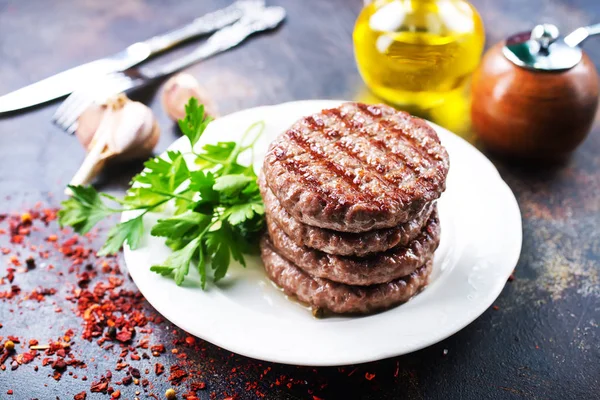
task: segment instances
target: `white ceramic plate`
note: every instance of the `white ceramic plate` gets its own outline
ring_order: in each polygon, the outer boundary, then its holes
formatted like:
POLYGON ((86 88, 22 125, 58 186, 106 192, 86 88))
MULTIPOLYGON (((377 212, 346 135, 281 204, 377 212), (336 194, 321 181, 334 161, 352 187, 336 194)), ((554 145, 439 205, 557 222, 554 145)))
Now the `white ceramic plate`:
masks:
MULTIPOLYGON (((250 259, 246 269, 238 265, 232 265, 226 278, 217 285, 209 284, 206 291, 200 290, 198 273, 192 268, 182 287, 148 270, 150 266, 164 260, 171 253, 160 238, 151 237, 148 229, 140 247, 135 252, 125 247, 125 261, 132 277, 142 293, 159 312, 176 325, 188 332, 228 350, 257 359, 290 364, 317 366, 331 366, 366 362, 409 353, 441 341, 469 324, 485 311, 499 295, 518 260, 522 239, 521 216, 515 197, 490 161, 467 142, 439 126, 434 126, 450 155, 451 166, 446 191, 438 202, 442 231, 441 244, 435 255, 434 269, 429 286, 408 303, 382 313, 361 317, 334 317, 321 320, 314 318, 306 308, 290 300, 267 279, 259 257, 250 259)), ((249 125, 259 120, 265 120, 266 130, 256 147, 255 167, 258 172, 268 144, 300 117, 339 105, 340 101, 302 101, 250 109, 225 116, 212 123, 203 136, 202 143, 238 139, 249 125)), ((170 149, 189 150, 187 139, 181 138, 170 149)), ((160 215, 151 215, 145 223, 148 228, 160 215)), ((127 212, 122 218, 132 218, 127 212)))

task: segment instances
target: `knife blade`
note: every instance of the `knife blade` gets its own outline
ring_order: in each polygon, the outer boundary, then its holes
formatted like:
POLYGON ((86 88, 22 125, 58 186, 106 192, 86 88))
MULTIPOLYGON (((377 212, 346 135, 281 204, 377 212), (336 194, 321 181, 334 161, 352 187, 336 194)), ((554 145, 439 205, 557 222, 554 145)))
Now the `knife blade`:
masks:
POLYGON ((196 19, 188 25, 162 35, 156 36, 146 41, 133 44, 117 54, 81 65, 60 73, 17 90, 0 97, 0 114, 19 110, 47 102, 69 94, 92 78, 128 69, 146 60, 153 55, 168 49, 192 37, 216 31, 238 20, 248 12, 264 7, 264 0, 241 0, 225 8, 205 15, 196 19))

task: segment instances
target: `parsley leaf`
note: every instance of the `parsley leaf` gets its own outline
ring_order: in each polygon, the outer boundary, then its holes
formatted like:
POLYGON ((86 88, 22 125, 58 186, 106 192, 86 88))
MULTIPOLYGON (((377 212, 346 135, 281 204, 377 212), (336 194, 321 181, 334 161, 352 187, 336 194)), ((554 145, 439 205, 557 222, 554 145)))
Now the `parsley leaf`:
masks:
POLYGON ((118 224, 109 231, 108 237, 104 245, 98 253, 99 256, 117 253, 126 240, 131 249, 136 249, 143 234, 144 227, 143 224, 143 215, 118 224))
MULTIPOLYGON (((224 279, 232 260, 246 266, 244 254, 256 253, 259 233, 264 229, 264 207, 257 182, 257 177, 252 167, 239 164, 238 157, 246 151, 250 151, 264 128, 264 123, 258 122, 249 127, 239 142, 219 142, 215 144, 205 144, 200 151, 184 154, 178 151, 169 151, 161 156, 152 158, 145 163, 143 171, 132 179, 131 187, 122 199, 98 192, 92 187, 71 187, 73 197, 63 202, 59 215, 61 226, 72 226, 77 232, 85 233, 101 220, 114 213, 138 209, 138 217, 118 224, 109 231, 106 242, 98 254, 103 255, 117 252, 126 241, 133 250, 139 246, 144 232, 143 218, 146 213, 165 208, 168 203, 175 207, 174 215, 157 221, 150 229, 151 235, 164 238, 166 243, 173 251, 165 261, 150 268, 153 272, 172 277, 177 285, 181 285, 190 271, 190 264, 196 264, 202 289, 206 286, 208 268, 212 269, 214 282, 224 279), (191 171, 185 158, 190 155, 195 156, 191 171), (102 200, 107 200, 117 204, 119 208, 111 208, 102 200)), ((179 126, 193 148, 198 142, 212 119, 204 113, 204 107, 193 97, 186 106, 186 117, 179 121, 179 126)))
POLYGON ((62 203, 62 208, 58 213, 59 221, 61 226, 72 226, 77 233, 86 233, 101 220, 112 214, 114 211, 107 207, 102 201, 99 194, 91 187, 74 186, 68 185, 73 194, 72 198, 67 200, 62 203))
POLYGON ((256 182, 256 177, 240 174, 233 174, 222 176, 216 179, 212 189, 219 192, 226 196, 233 196, 238 193, 242 191, 250 182, 256 182))
POLYGON ((242 223, 255 217, 255 215, 264 215, 264 204, 259 201, 251 203, 237 204, 227 208, 223 214, 227 217, 227 221, 232 225, 238 225, 242 223))
POLYGON ((189 140, 192 148, 193 148, 212 119, 211 117, 205 114, 204 106, 198 104, 197 98, 191 97, 185 108, 186 114, 184 119, 178 121, 181 131, 189 140))
POLYGON ((183 237, 190 231, 193 229, 198 229, 203 230, 210 224, 212 217, 206 215, 190 211, 188 212, 165 219, 159 219, 156 225, 152 226, 151 235, 161 237, 174 238, 183 237))
POLYGON ((189 271, 189 266, 197 250, 201 243, 201 237, 197 237, 181 249, 174 252, 166 259, 162 265, 156 265, 151 267, 150 270, 165 275, 173 273, 175 282, 177 285, 181 285, 185 277, 189 271))

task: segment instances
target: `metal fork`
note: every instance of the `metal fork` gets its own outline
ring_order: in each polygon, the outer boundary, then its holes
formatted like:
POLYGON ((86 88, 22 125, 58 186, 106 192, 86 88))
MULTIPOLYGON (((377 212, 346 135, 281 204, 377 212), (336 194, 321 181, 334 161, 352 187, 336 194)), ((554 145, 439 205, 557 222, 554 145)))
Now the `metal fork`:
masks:
POLYGON ((265 8, 248 13, 237 22, 216 32, 203 44, 187 55, 158 67, 147 67, 131 68, 122 72, 109 74, 101 78, 96 82, 73 92, 63 103, 56 112, 53 118, 55 123, 65 131, 72 134, 76 131, 78 118, 89 106, 96 102, 101 103, 110 97, 122 92, 128 91, 149 85, 157 80, 219 53, 223 52, 237 45, 254 33, 275 28, 285 17, 285 10, 281 7, 273 7, 265 8))

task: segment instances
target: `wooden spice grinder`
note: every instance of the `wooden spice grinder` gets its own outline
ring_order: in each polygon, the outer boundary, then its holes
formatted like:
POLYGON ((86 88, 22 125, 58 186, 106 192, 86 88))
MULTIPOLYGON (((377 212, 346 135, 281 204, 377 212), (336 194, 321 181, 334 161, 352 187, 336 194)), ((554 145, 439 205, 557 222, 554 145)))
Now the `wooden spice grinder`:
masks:
POLYGON ((553 160, 565 158, 584 140, 593 123, 598 103, 599 89, 599 78, 595 66, 579 46, 587 37, 600 33, 600 24, 578 29, 564 38, 560 38, 558 30, 553 24, 537 25, 531 33, 518 34, 494 46, 487 52, 473 78, 472 89, 472 120, 474 129, 484 144, 491 150, 505 155, 523 158, 553 160))

